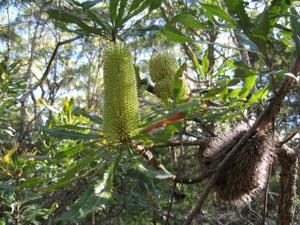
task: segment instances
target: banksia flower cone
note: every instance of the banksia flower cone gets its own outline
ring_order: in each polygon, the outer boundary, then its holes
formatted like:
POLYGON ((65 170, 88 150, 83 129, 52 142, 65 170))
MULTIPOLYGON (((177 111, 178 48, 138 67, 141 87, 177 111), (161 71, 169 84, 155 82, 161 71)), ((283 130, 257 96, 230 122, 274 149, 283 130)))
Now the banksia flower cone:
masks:
MULTIPOLYGON (((239 205, 243 203, 249 203, 256 194, 265 187, 267 180, 269 166, 272 162, 272 155, 274 150, 270 141, 270 139, 264 132, 258 132, 243 145, 232 157, 225 168, 220 173, 214 185, 214 189, 219 199, 234 205, 239 205)), ((238 126, 233 130, 220 135, 220 136, 211 142, 203 154, 204 165, 210 170, 215 170, 218 166, 235 145, 250 128, 246 125, 243 124, 238 126)))
POLYGON ((176 78, 176 73, 179 68, 176 58, 169 52, 155 54, 151 57, 149 68, 151 80, 155 83, 155 91, 158 97, 160 97, 166 104, 169 98, 173 98, 176 80, 178 84, 182 87, 178 95, 179 96, 177 100, 181 101, 189 97, 190 90, 186 81, 183 77, 176 78))
POLYGON ((176 59, 173 55, 168 52, 164 52, 166 53, 154 54, 152 57, 150 61, 150 67, 149 65, 150 74, 152 81, 156 83, 164 79, 169 79, 174 77, 176 73, 179 68, 179 66, 176 59))
POLYGON ((104 53, 104 128, 106 136, 109 140, 115 140, 123 142, 129 139, 131 133, 137 126, 139 120, 137 86, 136 78, 130 50, 122 43, 118 43, 116 44, 110 44, 106 49, 104 53))

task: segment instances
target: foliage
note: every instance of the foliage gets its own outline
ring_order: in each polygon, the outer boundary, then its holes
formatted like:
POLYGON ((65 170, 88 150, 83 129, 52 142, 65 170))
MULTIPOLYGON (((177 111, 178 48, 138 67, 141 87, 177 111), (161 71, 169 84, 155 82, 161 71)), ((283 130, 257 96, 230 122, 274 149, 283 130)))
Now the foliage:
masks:
MULTIPOLYGON (((298 1, 278 0, 267 1, 223 0, 219 1, 203 0, 199 1, 137 0, 104 0, 82 1, 66 1, 8 1, 0 5, 0 15, 4 22, 0 26, 0 153, 0 224, 182 224, 195 202, 196 196, 205 189, 198 177, 204 172, 202 153, 209 140, 232 127, 240 121, 251 123, 256 120, 287 77, 298 80, 291 68, 300 57, 299 50, 300 14, 298 1), (121 143, 112 141, 109 136, 120 130, 108 131, 116 125, 105 123, 108 108, 110 121, 117 119, 123 124, 132 104, 136 110, 125 133, 126 138, 121 137, 121 143), (125 42, 127 47, 119 55, 112 50, 104 52, 105 46, 115 46, 110 43, 125 42), (159 59, 155 67, 150 55, 167 52, 173 56, 165 61, 159 59), (138 87, 138 97, 134 88, 134 97, 126 95, 132 85, 138 87), (116 79, 122 71, 126 75, 120 80, 116 79), (153 68, 164 72, 153 74, 153 68), (164 78, 164 82, 156 78, 156 74, 164 78), (109 81, 111 93, 106 92, 109 81), (113 107, 108 107, 108 103, 113 103, 113 107), (125 67, 119 65, 126 61, 125 67), (167 93, 164 97, 161 92, 167 93)), ((198 224, 261 224, 262 198, 258 195, 251 204, 234 209, 215 198, 213 193, 197 219, 198 224)), ((299 126, 300 113, 299 87, 295 86, 285 99, 269 130, 274 132, 281 141, 299 126)), ((275 224, 280 175, 274 163, 269 185, 267 224, 275 224)), ((299 134, 287 143, 292 147, 299 146, 299 134)), ((299 222, 299 203, 296 208, 295 221, 299 222)))

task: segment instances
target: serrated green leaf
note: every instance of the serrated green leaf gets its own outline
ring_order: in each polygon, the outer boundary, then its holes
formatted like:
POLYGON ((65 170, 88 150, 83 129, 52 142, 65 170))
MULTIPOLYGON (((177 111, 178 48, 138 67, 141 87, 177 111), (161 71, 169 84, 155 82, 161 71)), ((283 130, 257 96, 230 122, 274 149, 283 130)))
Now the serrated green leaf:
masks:
POLYGON ((249 31, 252 27, 253 26, 249 17, 246 12, 245 7, 246 9, 245 4, 243 0, 233 0, 235 1, 229 0, 225 0, 225 3, 231 16, 235 16, 235 18, 237 18, 237 25, 245 31, 249 31))
POLYGON ((295 43, 296 47, 297 56, 300 56, 300 16, 294 8, 291 11, 290 22, 291 20, 291 28, 293 35, 293 39, 295 43))
POLYGON ((111 26, 104 20, 106 19, 101 18, 100 15, 95 12, 91 11, 93 10, 88 10, 87 13, 88 16, 96 23, 106 32, 109 32, 111 30, 111 26))
POLYGON ((116 26, 114 27, 118 28, 122 26, 122 21, 125 11, 125 9, 127 4, 127 0, 120 0, 120 4, 116 20, 116 26))
POLYGON ((254 93, 249 100, 248 103, 251 103, 249 104, 253 103, 263 100, 268 94, 269 93, 268 86, 267 86, 263 88, 254 93))
POLYGON ((167 25, 162 28, 161 33, 170 40, 177 42, 181 42, 180 43, 184 42, 188 42, 192 41, 192 39, 182 34, 180 31, 173 27, 167 25))
POLYGON ((85 109, 78 107, 74 107, 72 114, 77 116, 80 115, 84 116, 84 117, 89 119, 93 122, 97 123, 98 124, 103 124, 103 118, 102 120, 99 116, 95 115, 92 115, 88 113, 85 109))
POLYGON ((75 24, 88 34, 94 34, 102 36, 103 34, 102 30, 92 27, 81 21, 81 19, 77 18, 77 17, 66 12, 60 11, 61 10, 56 10, 52 9, 54 10, 48 10, 47 12, 50 17, 56 20, 58 20, 67 23, 71 23, 75 24))
POLYGON ((224 74, 228 71, 232 71, 236 69, 237 67, 234 63, 234 61, 230 59, 226 60, 220 67, 219 66, 216 72, 213 76, 214 77, 216 77, 220 75, 224 74))
POLYGON ((251 90, 254 86, 256 81, 256 76, 255 74, 251 74, 251 75, 245 77, 244 80, 242 91, 239 93, 239 97, 244 99, 245 98, 247 97, 251 90))
POLYGON ((99 135, 91 133, 86 134, 80 133, 73 131, 66 130, 57 128, 50 129, 46 128, 41 129, 46 133, 50 135, 54 136, 61 139, 65 139, 82 140, 99 139, 100 137, 99 135))
POLYGON ((117 11, 119 3, 120 0, 110 0, 109 3, 109 13, 111 21, 114 27, 115 23, 117 16, 117 11))
POLYGON ((206 49, 204 56, 202 58, 202 67, 205 77, 207 77, 209 70, 208 72, 209 67, 208 52, 206 49))
POLYGON ((231 92, 230 90, 229 97, 234 98, 238 97, 239 93, 241 92, 242 88, 237 88, 233 89, 231 92))
POLYGON ((175 16, 170 20, 169 24, 177 23, 178 22, 182 24, 186 27, 197 29, 202 28, 202 29, 206 27, 205 26, 196 20, 192 15, 184 13, 182 13, 175 16))
POLYGON ((76 179, 80 178, 80 176, 76 176, 76 173, 81 169, 88 166, 91 162, 94 162, 99 156, 99 152, 97 148, 95 151, 91 152, 86 156, 83 157, 74 164, 70 169, 66 171, 56 183, 50 185, 46 188, 43 191, 48 193, 56 190, 68 184, 72 181, 76 179))
POLYGON ((237 26, 236 25, 236 23, 230 15, 219 6, 217 5, 202 4, 202 6, 207 14, 217 16, 227 22, 233 27, 237 26))
POLYGON ((79 198, 71 207, 70 211, 64 214, 56 220, 58 221, 77 221, 77 220, 85 217, 95 210, 103 208, 103 207, 111 197, 113 183, 113 179, 114 173, 121 159, 121 155, 119 155, 116 160, 113 161, 100 179, 96 180, 96 182, 88 187, 79 198))
POLYGON ((199 75, 201 76, 204 81, 205 79, 205 75, 203 70, 199 63, 197 55, 194 53, 193 54, 193 59, 192 57, 195 66, 199 75))
POLYGON ((248 50, 259 53, 261 52, 257 45, 245 34, 243 33, 237 32, 236 35, 239 39, 240 41, 243 45, 243 46, 247 48, 247 50, 248 50))

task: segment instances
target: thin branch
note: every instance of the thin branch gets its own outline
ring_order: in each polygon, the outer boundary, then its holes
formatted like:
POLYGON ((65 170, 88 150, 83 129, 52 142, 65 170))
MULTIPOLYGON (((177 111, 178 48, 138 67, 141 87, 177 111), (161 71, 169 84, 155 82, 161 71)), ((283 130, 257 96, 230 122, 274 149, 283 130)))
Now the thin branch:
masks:
POLYGON ((58 52, 59 47, 66 44, 70 43, 83 37, 81 36, 83 35, 79 35, 75 37, 61 42, 58 42, 51 56, 47 66, 40 80, 27 92, 21 97, 16 101, 20 101, 19 102, 23 101, 35 90, 45 81, 50 71, 51 67, 52 64, 58 52))
POLYGON ((212 171, 206 171, 204 172, 198 176, 196 177, 176 177, 175 180, 177 183, 186 184, 192 184, 199 183, 210 177, 212 175, 212 171))
POLYGON ((300 131, 300 124, 294 131, 287 136, 284 140, 280 142, 280 145, 282 145, 286 143, 292 139, 295 137, 293 136, 296 136, 300 131))
POLYGON ((143 146, 136 144, 132 146, 135 148, 134 149, 146 159, 151 166, 158 170, 161 170, 167 172, 167 171, 163 165, 155 159, 153 155, 149 149, 143 146))
POLYGON ((174 147, 183 145, 184 146, 208 146, 206 145, 210 142, 209 141, 208 139, 201 139, 203 140, 199 140, 191 142, 181 142, 183 143, 177 142, 170 142, 158 144, 153 145, 151 148, 155 147, 159 148, 160 147, 174 147))

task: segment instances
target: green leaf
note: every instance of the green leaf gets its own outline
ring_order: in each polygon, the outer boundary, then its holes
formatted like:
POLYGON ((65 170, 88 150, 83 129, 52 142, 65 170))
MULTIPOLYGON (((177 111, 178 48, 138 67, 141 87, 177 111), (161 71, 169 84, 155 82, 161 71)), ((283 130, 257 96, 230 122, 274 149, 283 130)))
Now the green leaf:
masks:
POLYGON ((253 87, 254 87, 256 80, 256 76, 255 74, 251 74, 251 75, 246 76, 244 79, 243 87, 241 92, 239 93, 239 97, 244 98, 246 98, 250 92, 253 87))
POLYGON ((83 22, 78 18, 75 16, 63 11, 52 9, 54 10, 48 10, 47 12, 50 17, 56 20, 58 20, 67 23, 71 23, 75 24, 81 28, 82 30, 88 34, 94 34, 102 36, 103 34, 102 30, 92 27, 83 22))
POLYGON ((88 16, 104 30, 102 31, 108 32, 112 29, 111 28, 109 24, 105 21, 106 20, 102 18, 101 20, 100 15, 95 12, 91 11, 93 10, 88 10, 87 13, 88 16))
POLYGON ((132 167, 148 177, 152 178, 153 179, 166 180, 164 179, 170 180, 171 178, 171 180, 175 178, 175 176, 171 173, 170 172, 165 170, 166 171, 158 170, 151 170, 145 167, 141 164, 137 162, 133 164, 132 167))
POLYGON ((59 152, 55 155, 54 159, 58 160, 67 157, 72 157, 72 156, 81 152, 84 150, 90 149, 91 147, 95 148, 96 147, 95 144, 96 143, 99 141, 97 140, 98 141, 94 141, 87 143, 76 144, 75 146, 66 146, 59 152))
POLYGON ((56 137, 61 139, 65 139, 82 140, 99 139, 100 137, 99 135, 91 133, 86 134, 80 133, 73 131, 66 130, 57 128, 50 129, 46 128, 42 128, 43 131, 48 134, 56 137))
POLYGON ((236 88, 234 89, 229 93, 229 97, 234 98, 238 97, 240 92, 241 92, 242 88, 236 88))
POLYGON ((197 55, 194 53, 193 54, 193 61, 198 73, 202 78, 204 81, 205 79, 205 75, 202 68, 199 63, 197 55))
POLYGON ((82 7, 84 9, 89 9, 93 7, 99 3, 103 1, 104 0, 96 0, 86 1, 81 3, 77 1, 73 0, 70 1, 75 5, 79 7, 82 7))
POLYGON ((87 9, 89 9, 93 7, 99 3, 103 1, 104 0, 93 0, 91 1, 86 1, 82 3, 81 4, 82 8, 87 9))
POLYGON ((265 87, 259 90, 251 96, 251 97, 248 102, 249 103, 253 103, 263 100, 268 94, 269 93, 268 86, 265 87))
POLYGON ((256 17, 255 23, 255 27, 253 28, 253 32, 256 34, 264 36, 267 36, 269 34, 271 27, 269 15, 269 10, 267 7, 261 14, 256 17))
POLYGON ((118 14, 116 20, 116 28, 118 28, 122 26, 122 20, 124 15, 126 4, 127 6, 127 0, 120 0, 120 6, 118 12, 118 14))
POLYGON ((112 192, 113 180, 114 173, 119 163, 121 158, 121 153, 117 158, 117 159, 112 162, 108 168, 104 173, 103 176, 87 188, 79 198, 71 207, 70 211, 65 213, 56 220, 59 221, 78 221, 78 219, 84 218, 88 215, 95 210, 103 208, 104 206, 111 197, 112 192))
POLYGON ((115 23, 117 16, 117 11, 119 3, 120 0, 110 0, 109 3, 109 13, 111 21, 114 27, 115 23))
POLYGON ((243 46, 247 48, 246 49, 251 51, 254 52, 260 53, 260 50, 256 44, 251 40, 250 39, 247 35, 243 33, 237 32, 236 34, 243 46))
POLYGON ((184 35, 178 30, 175 28, 168 25, 167 25, 162 28, 161 33, 170 40, 177 42, 188 42, 192 41, 192 39, 184 35))
POLYGON ((219 6, 217 5, 202 4, 202 6, 205 10, 207 14, 217 16, 227 22, 233 27, 237 26, 236 25, 236 23, 230 15, 219 6))
POLYGON ((91 121, 96 123, 99 124, 103 124, 103 120, 98 116, 96 115, 92 115, 87 112, 84 108, 76 107, 74 107, 73 111, 73 115, 77 116, 81 115, 85 117, 86 118, 90 119, 91 121))
POLYGON ((21 188, 30 188, 32 187, 37 188, 37 185, 43 183, 45 183, 49 181, 49 179, 45 178, 37 178, 33 177, 35 178, 27 178, 22 182, 21 183, 19 186, 21 188))
POLYGON ((209 63, 208 56, 208 52, 206 49, 204 56, 202 58, 202 67, 205 77, 209 76, 208 75, 209 63))
POLYGON ((246 9, 245 4, 243 0, 224 0, 227 7, 230 15, 235 17, 237 19, 237 23, 239 27, 245 31, 249 31, 253 25, 252 24, 250 19, 246 12, 245 7, 246 9))
POLYGON ((225 61, 224 61, 222 65, 219 67, 218 68, 216 72, 213 76, 214 77, 216 77, 220 75, 224 74, 228 71, 232 71, 236 69, 237 67, 234 63, 234 61, 230 59, 229 59, 225 61))
POLYGON ((148 7, 152 5, 150 4, 153 3, 153 0, 144 0, 146 1, 141 1, 143 2, 142 4, 138 6, 138 8, 134 10, 130 10, 130 11, 126 17, 122 20, 122 24, 123 24, 129 20, 133 17, 137 15, 148 7))
POLYGON ((97 149, 92 152, 91 152, 86 156, 83 157, 74 164, 70 169, 66 171, 56 183, 50 185, 42 191, 47 192, 49 192, 48 193, 56 190, 68 184, 72 181, 81 177, 75 175, 81 169, 85 167, 88 167, 88 165, 96 160, 99 155, 99 149, 97 149))
POLYGON ((178 22, 182 24, 186 27, 197 29, 202 28, 206 28, 206 27, 195 19, 192 15, 184 13, 182 13, 175 16, 170 20, 169 24, 177 23, 178 22))
POLYGON ((293 35, 293 39, 295 43, 296 47, 296 51, 298 58, 300 55, 300 16, 294 8, 291 11, 290 21, 291 23, 291 27, 293 35))

